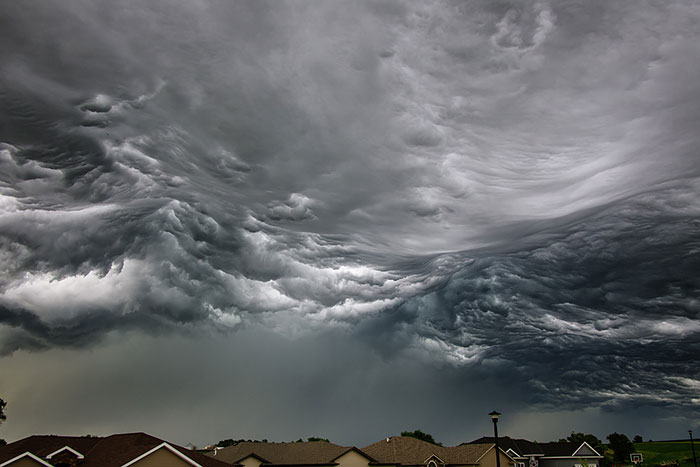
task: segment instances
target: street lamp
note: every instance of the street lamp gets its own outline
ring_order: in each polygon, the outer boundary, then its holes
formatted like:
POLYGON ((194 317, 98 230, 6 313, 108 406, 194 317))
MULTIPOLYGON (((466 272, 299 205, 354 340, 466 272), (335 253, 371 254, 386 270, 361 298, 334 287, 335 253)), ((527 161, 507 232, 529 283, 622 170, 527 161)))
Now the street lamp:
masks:
POLYGON ((690 436, 691 446, 693 457, 693 459, 695 467, 697 467, 697 461, 695 452, 694 447, 693 438, 692 434, 693 434, 692 430, 688 430, 689 436, 690 436))
POLYGON ((498 440, 498 432, 497 427, 498 419, 501 414, 495 410, 488 414, 490 415, 494 425, 494 437, 495 441, 496 459, 496 467, 500 467, 500 456, 498 440))

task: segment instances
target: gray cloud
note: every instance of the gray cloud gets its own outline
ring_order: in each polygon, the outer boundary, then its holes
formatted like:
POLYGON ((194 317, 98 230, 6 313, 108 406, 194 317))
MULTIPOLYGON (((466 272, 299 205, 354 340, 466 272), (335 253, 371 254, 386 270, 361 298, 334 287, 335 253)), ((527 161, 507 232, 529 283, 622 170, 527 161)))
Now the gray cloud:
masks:
POLYGON ((231 4, 84 3, 3 5, 0 142, 0 350, 6 360, 26 349, 95 348, 112 332, 185 333, 192 330, 238 336, 266 327, 279 339, 310 340, 327 349, 336 331, 371 355, 369 366, 416 359, 422 370, 449 386, 478 378, 512 386, 501 398, 554 412, 596 406, 614 412, 642 410, 694 411, 700 396, 692 356, 698 351, 698 187, 698 7, 691 2, 449 2, 271 3, 256 1, 231 4))

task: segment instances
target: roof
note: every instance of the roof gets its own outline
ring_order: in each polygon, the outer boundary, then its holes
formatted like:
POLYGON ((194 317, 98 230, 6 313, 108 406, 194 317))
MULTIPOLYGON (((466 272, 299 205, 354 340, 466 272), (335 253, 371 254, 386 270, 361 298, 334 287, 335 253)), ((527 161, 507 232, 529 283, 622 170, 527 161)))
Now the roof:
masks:
POLYGON ((4 467, 14 463, 23 460, 27 460, 24 458, 28 458, 41 465, 48 467, 53 467, 42 459, 38 457, 30 452, 26 452, 0 464, 0 467, 4 467))
POLYGON ((575 457, 579 458, 594 457, 602 457, 591 445, 584 441, 585 442, 561 442, 541 443, 540 445, 544 450, 546 457, 575 457), (592 452, 590 454, 579 452, 586 448, 592 452))
POLYGON ((25 453, 29 452, 43 459, 52 453, 66 446, 84 455, 85 459, 78 463, 78 467, 119 467, 154 449, 165 443, 179 453, 202 467, 231 467, 217 460, 144 433, 115 434, 107 437, 75 437, 67 436, 43 435, 31 436, 9 444, 0 448, 0 464, 25 453))
MULTIPOLYGON (((510 438, 506 436, 502 437, 499 436, 498 440, 499 442, 499 447, 505 451, 511 449, 522 456, 533 455, 545 455, 538 443, 523 439, 510 438)), ((495 444, 495 437, 483 437, 466 444, 482 444, 484 443, 495 444)))
POLYGON ((95 437, 79 437, 48 435, 34 435, 6 445, 0 448, 0 464, 26 452, 31 452, 42 459, 67 445, 84 455, 98 442, 103 438, 95 437))
MULTIPOLYGON (((511 449, 523 457, 532 455, 548 457, 593 457, 585 455, 575 455, 578 450, 583 446, 583 443, 575 442, 557 442, 539 443, 523 439, 518 439, 507 437, 499 437, 499 447, 507 451, 511 449)), ((483 437, 468 443, 494 443, 494 437, 483 437)), ((585 444, 595 452, 587 443, 585 444)))
POLYGON ((410 437, 394 436, 362 448, 363 451, 381 463, 390 464, 419 465, 424 464, 431 456, 436 456, 446 464, 450 465, 477 464, 480 458, 494 446, 493 444, 465 444, 453 447, 444 447, 410 437))
POLYGON ((546 457, 552 456, 556 457, 563 456, 572 456, 577 450, 580 447, 581 443, 567 442, 552 442, 548 443, 540 443, 539 445, 542 449, 546 457))
MULTIPOLYGON (((288 465, 327 465, 334 464, 335 459, 355 448, 342 446, 323 441, 277 443, 271 442, 243 442, 230 446, 215 451, 215 458, 226 463, 236 463, 252 455, 258 458, 265 464, 288 465)), ((213 452, 207 455, 214 456, 213 452)))

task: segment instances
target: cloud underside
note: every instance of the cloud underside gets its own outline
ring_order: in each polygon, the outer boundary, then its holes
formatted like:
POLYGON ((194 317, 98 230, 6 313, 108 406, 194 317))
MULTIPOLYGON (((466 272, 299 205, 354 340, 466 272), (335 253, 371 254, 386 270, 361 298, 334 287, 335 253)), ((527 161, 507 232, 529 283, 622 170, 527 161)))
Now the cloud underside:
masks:
POLYGON ((651 404, 681 410, 696 406, 700 398, 696 359, 700 346, 700 197, 698 106, 697 8, 696 4, 528 2, 299 4, 178 5, 165 15, 154 5, 133 4, 117 11, 106 4, 3 6, 8 19, 2 44, 0 143, 0 351, 96 346, 108 331, 136 329, 157 333, 196 329, 232 333, 263 327, 281 334, 313 339, 340 331, 388 360, 412 355, 434 366, 516 380, 523 399, 534 404, 580 407, 593 403, 612 409, 651 404))

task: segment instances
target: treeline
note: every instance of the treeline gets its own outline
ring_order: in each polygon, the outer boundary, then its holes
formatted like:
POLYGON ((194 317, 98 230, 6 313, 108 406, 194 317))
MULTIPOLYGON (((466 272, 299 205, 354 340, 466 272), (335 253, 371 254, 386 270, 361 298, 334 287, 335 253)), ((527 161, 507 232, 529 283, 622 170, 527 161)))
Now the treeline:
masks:
MULTIPOLYGON (((615 432, 608 435, 607 438, 608 444, 604 444, 596 435, 572 431, 566 438, 560 438, 558 442, 588 443, 595 450, 605 456, 602 463, 604 467, 613 463, 624 463, 629 461, 629 455, 635 451, 633 443, 626 435, 615 432)), ((443 444, 435 439, 432 435, 421 430, 415 430, 411 431, 402 431, 401 436, 416 438, 437 445, 442 446, 443 444)), ((258 440, 256 439, 230 439, 221 440, 215 445, 218 447, 225 447, 235 445, 242 442, 249 442, 268 443, 267 439, 258 440)), ((330 442, 329 439, 320 437, 309 437, 305 441, 321 441, 330 442)), ((634 442, 643 442, 642 437, 638 435, 634 437, 634 442)), ((292 442, 304 442, 304 439, 300 438, 292 442)))
MULTIPOLYGON (((266 439, 259 440, 255 439, 236 439, 236 440, 229 438, 230 439, 221 440, 215 445, 222 448, 235 445, 244 442, 266 443, 269 441, 266 439)), ((316 441, 321 441, 330 442, 328 439, 319 437, 310 437, 305 440, 309 442, 316 441)), ((291 442, 305 442, 300 438, 297 440, 291 442)))
MULTIPOLYGON (((0 400, 0 425, 5 419, 6 421, 5 409, 7 404, 1 397, 0 400)), ((7 444, 5 440, 1 438, 0 439, 0 446, 3 446, 7 444)))
MULTIPOLYGON (((581 443, 586 442, 594 449, 604 457, 601 461, 602 467, 608 466, 614 463, 629 463, 631 454, 635 452, 634 444, 626 435, 615 432, 608 435, 607 438, 608 444, 604 445, 601 440, 594 435, 574 432, 572 431, 568 437, 559 439, 558 442, 570 442, 581 443)), ((634 437, 635 442, 642 442, 642 437, 638 435, 634 437)))

